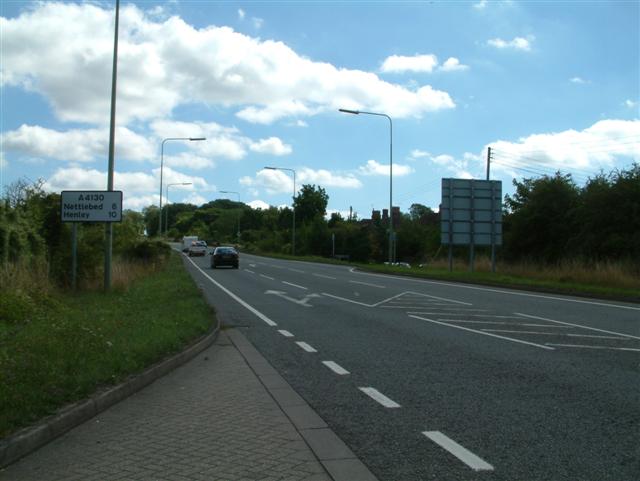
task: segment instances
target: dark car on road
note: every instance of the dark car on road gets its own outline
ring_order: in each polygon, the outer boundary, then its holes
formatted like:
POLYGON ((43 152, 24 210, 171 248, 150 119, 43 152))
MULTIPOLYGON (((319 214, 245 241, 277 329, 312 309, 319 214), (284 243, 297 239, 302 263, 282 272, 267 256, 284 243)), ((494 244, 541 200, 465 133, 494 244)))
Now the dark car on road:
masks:
POLYGON ((239 267, 239 254, 234 247, 220 246, 222 247, 216 247, 211 256, 211 268, 216 268, 222 266, 228 266, 232 267, 236 269, 239 267))

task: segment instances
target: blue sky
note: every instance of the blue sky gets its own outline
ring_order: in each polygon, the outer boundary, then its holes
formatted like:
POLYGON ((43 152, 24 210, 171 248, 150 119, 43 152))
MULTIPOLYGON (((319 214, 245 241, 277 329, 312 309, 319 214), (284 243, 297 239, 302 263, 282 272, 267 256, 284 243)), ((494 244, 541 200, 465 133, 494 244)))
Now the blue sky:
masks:
MULTIPOLYGON (((271 165, 295 170, 297 189, 303 184, 321 185, 330 196, 328 210, 347 213, 351 206, 360 218, 369 218, 372 210, 389 207, 389 122, 383 117, 341 114, 338 107, 383 113, 393 118, 393 199, 404 212, 415 202, 438 208, 441 177, 485 178, 487 146, 495 151, 490 178, 503 181, 503 192, 510 193, 512 179, 560 170, 583 182, 596 172, 628 167, 640 158, 640 2, 596 2, 212 2, 208 1, 122 2, 120 11, 115 189, 123 191, 125 207, 138 210, 159 202, 161 142, 168 137, 207 137, 203 142, 168 141, 164 150, 164 184, 191 183, 171 186, 168 200, 200 204, 219 198, 233 198, 259 206, 290 204, 293 187, 290 171, 264 170, 271 165)), ((2 95, 0 126, 0 183, 3 187, 18 179, 44 179, 48 191, 106 189, 114 9, 115 2, 4 2, 0 4, 2 95)))

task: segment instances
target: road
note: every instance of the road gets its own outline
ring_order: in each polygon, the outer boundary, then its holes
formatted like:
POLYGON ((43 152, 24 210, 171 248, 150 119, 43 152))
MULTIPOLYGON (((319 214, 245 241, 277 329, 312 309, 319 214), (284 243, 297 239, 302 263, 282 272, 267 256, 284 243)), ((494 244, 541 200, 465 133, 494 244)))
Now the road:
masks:
POLYGON ((210 269, 208 257, 187 260, 186 264, 225 324, 243 328, 246 336, 381 481, 448 480, 594 480, 637 481, 640 477, 640 309, 639 305, 363 273, 347 267, 272 259, 242 254, 240 269, 210 269))

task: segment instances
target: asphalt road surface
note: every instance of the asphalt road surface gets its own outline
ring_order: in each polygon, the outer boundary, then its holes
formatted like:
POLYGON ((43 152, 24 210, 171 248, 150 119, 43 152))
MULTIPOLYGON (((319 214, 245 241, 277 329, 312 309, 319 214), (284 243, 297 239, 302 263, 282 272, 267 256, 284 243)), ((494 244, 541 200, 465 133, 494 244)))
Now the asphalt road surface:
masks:
POLYGON ((243 328, 246 336, 292 386, 305 399, 381 481, 453 480, 636 481, 640 479, 640 305, 370 274, 339 266, 279 260, 241 254, 240 269, 210 269, 208 257, 187 260, 186 264, 225 324, 243 328))

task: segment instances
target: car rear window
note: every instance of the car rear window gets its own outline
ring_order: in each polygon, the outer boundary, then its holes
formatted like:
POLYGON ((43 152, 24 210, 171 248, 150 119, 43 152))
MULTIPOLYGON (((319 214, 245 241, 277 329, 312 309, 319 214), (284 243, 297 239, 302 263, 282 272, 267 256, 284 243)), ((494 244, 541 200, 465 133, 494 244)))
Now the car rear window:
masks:
POLYGON ((228 247, 226 248, 217 248, 216 251, 217 254, 225 254, 234 253, 236 252, 235 249, 228 247))

